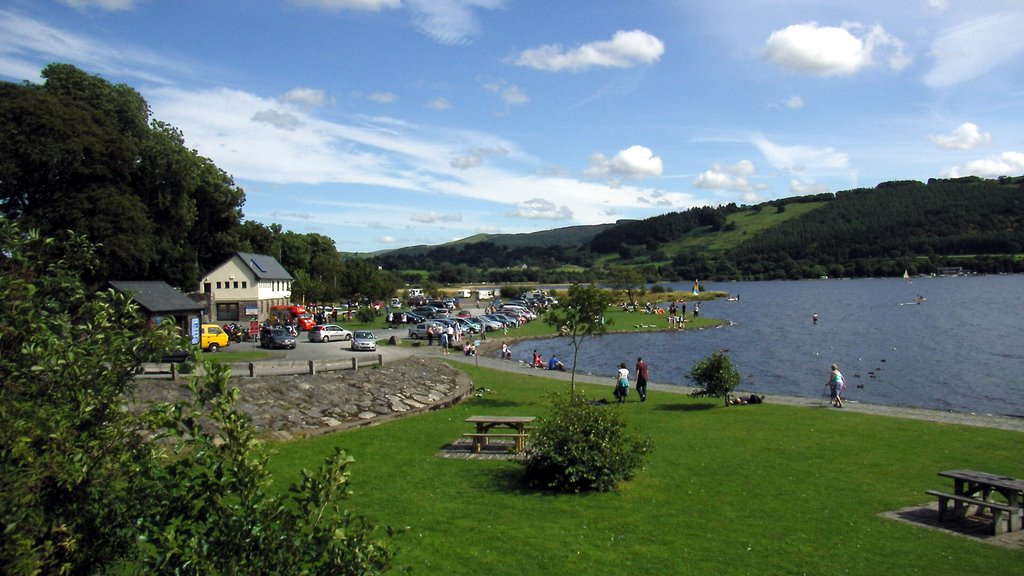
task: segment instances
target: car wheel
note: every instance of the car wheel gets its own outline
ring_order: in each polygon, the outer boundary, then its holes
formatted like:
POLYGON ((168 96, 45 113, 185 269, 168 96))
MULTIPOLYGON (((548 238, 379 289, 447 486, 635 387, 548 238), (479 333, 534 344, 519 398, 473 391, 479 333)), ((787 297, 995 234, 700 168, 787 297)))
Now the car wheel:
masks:
POLYGON ((420 337, 417 333, 413 333, 409 336, 414 340, 419 340, 420 338, 420 337))
POLYGON ((330 337, 325 335, 321 337, 321 342, 328 343, 329 343, 330 339, 330 337))
POLYGON ((351 334, 347 334, 345 337, 346 342, 347 341, 351 341, 352 340, 352 336, 351 334))
POLYGON ((218 351, 219 346, 215 343, 211 343, 208 348, 209 353, 210 352, 215 353, 218 351))

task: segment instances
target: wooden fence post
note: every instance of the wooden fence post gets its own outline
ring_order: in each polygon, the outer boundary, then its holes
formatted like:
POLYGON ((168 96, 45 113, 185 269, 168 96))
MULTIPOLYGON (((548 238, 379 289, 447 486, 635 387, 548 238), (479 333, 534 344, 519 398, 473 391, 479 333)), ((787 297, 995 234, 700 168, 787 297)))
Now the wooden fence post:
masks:
POLYGON ((249 376, 251 377, 255 377, 256 370, 255 363, 251 362, 248 364, 249 372, 249 376))
POLYGON ((379 353, 378 352, 377 359, 378 365, 379 367, 383 367, 383 355, 379 353))
POLYGON ((358 367, 358 363, 357 358, 354 357, 350 360, 352 360, 352 367, 353 371, 357 371, 358 367))
POLYGON ((316 373, 315 364, 313 360, 309 360, 308 362, 309 372, 310 375, 315 375, 316 373))

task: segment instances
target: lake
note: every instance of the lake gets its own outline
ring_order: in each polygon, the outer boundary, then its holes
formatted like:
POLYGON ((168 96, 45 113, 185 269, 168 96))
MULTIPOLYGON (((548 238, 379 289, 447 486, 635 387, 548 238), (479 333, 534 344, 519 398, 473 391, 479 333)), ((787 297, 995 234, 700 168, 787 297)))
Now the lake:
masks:
MULTIPOLYGON (((631 372, 638 355, 649 362, 651 382, 692 386, 685 376, 695 361, 717 350, 726 350, 741 375, 740 389, 759 393, 822 398, 832 362, 838 364, 847 381, 846 399, 860 402, 1024 417, 1024 352, 1021 331, 1024 326, 1024 275, 894 279, 867 279, 704 283, 704 288, 740 296, 738 301, 715 300, 701 303, 701 315, 724 320, 730 324, 716 329, 609 335, 585 340, 579 354, 577 371, 612 376, 620 362, 626 362, 631 372), (919 305, 913 302, 918 294, 927 299, 919 305)), ((554 352, 570 367, 573 349, 567 339, 557 338, 522 343, 515 356, 527 359, 533 346, 547 359, 554 352)), ((664 316, 637 315, 637 323, 666 323, 664 316)), ((693 284, 668 285, 676 290, 688 290, 693 284)))

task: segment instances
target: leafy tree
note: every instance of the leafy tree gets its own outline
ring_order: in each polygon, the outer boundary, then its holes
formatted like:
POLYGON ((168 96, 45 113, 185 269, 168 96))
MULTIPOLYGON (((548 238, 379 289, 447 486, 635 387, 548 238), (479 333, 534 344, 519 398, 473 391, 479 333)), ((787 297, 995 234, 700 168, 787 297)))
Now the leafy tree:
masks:
POLYGON ((623 266, 614 266, 609 269, 607 280, 609 287, 626 295, 631 306, 636 307, 637 305, 636 299, 646 293, 646 284, 643 275, 639 273, 636 269, 623 266))
POLYGON ((531 435, 531 442, 525 458, 523 480, 527 486, 564 492, 609 491, 615 488, 619 482, 630 479, 641 467, 652 446, 651 439, 627 434, 625 420, 620 410, 590 404, 583 395, 570 394, 555 396, 550 414, 531 435))
POLYGON ((545 323, 559 330, 562 335, 568 337, 574 349, 570 388, 571 393, 575 393, 575 376, 578 353, 585 339, 591 336, 599 336, 605 333, 610 322, 603 315, 613 299, 610 292, 598 288, 593 285, 585 286, 574 283, 568 290, 565 297, 559 300, 559 304, 551 308, 544 316, 545 323))
POLYGON ((141 477, 151 463, 151 449, 136 432, 139 423, 119 408, 133 385, 133 376, 147 349, 163 349, 168 333, 139 331, 139 318, 128 297, 113 291, 90 293, 79 279, 98 263, 92 246, 76 233, 47 239, 34 232, 24 236, 15 225, 0 219, 0 332, 0 498, 0 513, 5 532, 0 540, 0 562, 7 574, 83 574, 99 572, 135 549, 135 520, 144 514, 145 501, 135 497, 145 488, 141 477))
POLYGON ((207 375, 188 383, 193 401, 158 405, 149 410, 148 418, 159 437, 174 439, 171 450, 161 454, 160 465, 148 469, 150 513, 140 522, 140 536, 145 543, 137 560, 139 574, 239 574, 262 575, 311 574, 379 574, 389 566, 393 553, 388 544, 392 531, 381 534, 372 523, 341 508, 341 502, 348 497, 349 466, 354 460, 337 447, 317 472, 302 470, 302 479, 284 498, 267 495, 272 479, 266 468, 268 457, 247 416, 233 407, 239 390, 228 386, 228 368, 206 362, 207 375))
POLYGON ((728 355, 721 351, 716 351, 709 356, 694 362, 690 372, 690 378, 701 387, 690 394, 695 397, 705 396, 722 398, 724 405, 728 406, 728 399, 730 392, 740 383, 740 375, 738 371, 732 364, 728 355))
POLYGON ((338 451, 316 472, 306 473, 286 498, 267 495, 266 455, 247 417, 233 407, 238 390, 228 388, 228 370, 204 362, 204 374, 188 383, 193 401, 160 406, 142 417, 123 411, 142 360, 172 343, 172 325, 147 329, 128 296, 114 291, 91 292, 80 279, 97 260, 93 246, 77 233, 49 239, 36 233, 22 234, 16 226, 0 218, 0 362, 0 521, 3 527, 0 558, 5 574, 86 574, 136 571, 149 574, 376 574, 388 568, 392 554, 387 540, 370 522, 343 511, 341 501, 346 499, 349 457, 338 451), (164 439, 160 445, 146 439, 164 439))

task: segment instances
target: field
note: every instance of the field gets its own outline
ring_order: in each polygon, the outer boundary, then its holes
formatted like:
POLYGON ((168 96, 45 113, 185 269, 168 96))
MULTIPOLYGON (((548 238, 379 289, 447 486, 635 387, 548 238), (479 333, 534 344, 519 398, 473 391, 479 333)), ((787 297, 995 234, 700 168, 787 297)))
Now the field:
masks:
MULTIPOLYGON (((372 427, 275 446, 272 463, 279 490, 298 478, 300 468, 313 468, 337 445, 354 455, 351 508, 379 523, 405 529, 395 539, 399 552, 396 564, 424 574, 791 574, 1015 574, 1024 563, 1024 549, 1007 549, 880 517, 879 513, 927 503, 926 488, 948 489, 935 472, 952 468, 972 468, 1024 477, 1020 433, 772 404, 723 408, 718 401, 654 392, 646 402, 606 408, 625 411, 631 431, 652 437, 655 449, 645 470, 614 494, 558 495, 522 490, 516 483, 519 467, 514 462, 446 459, 436 456, 442 447, 470 429, 463 419, 472 414, 545 415, 548 394, 565 390, 565 384, 539 377, 464 366, 477 386, 488 390, 456 407, 372 427)), ((610 397, 610 388, 587 384, 580 387, 589 398, 610 397)))

